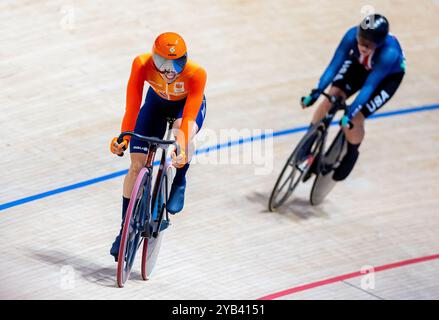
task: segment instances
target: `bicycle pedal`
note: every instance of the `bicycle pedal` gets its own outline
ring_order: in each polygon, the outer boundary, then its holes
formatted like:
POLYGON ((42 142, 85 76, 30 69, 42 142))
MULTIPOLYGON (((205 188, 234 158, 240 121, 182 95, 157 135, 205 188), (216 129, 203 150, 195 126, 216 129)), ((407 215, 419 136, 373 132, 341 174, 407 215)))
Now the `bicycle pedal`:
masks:
POLYGON ((141 236, 145 238, 150 238, 151 236, 152 231, 153 231, 151 227, 150 227, 148 231, 143 231, 141 232, 141 236))
POLYGON ((335 169, 337 169, 333 166, 328 164, 323 164, 321 168, 321 171, 322 175, 325 175, 329 173, 335 169))
POLYGON ((310 169, 303 177, 302 180, 303 183, 307 182, 311 177, 313 173, 310 169))

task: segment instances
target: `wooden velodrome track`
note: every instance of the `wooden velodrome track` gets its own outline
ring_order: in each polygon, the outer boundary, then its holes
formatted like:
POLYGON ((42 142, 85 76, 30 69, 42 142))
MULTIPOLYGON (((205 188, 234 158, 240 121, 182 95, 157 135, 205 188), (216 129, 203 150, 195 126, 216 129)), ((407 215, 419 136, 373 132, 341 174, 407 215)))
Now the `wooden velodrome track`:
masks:
MULTIPOLYGON (((439 1, 236 1, 37 1, 1 1, 0 8, 0 135, 2 143, 2 176, 0 180, 0 299, 258 299, 439 299, 439 129, 439 59, 439 1), (287 157, 304 131, 276 136, 262 145, 272 148, 265 156, 268 172, 257 172, 263 166, 254 162, 194 164, 188 174, 189 184, 185 210, 172 220, 172 225, 166 233, 154 275, 149 282, 142 282, 137 264, 124 289, 115 288, 115 263, 108 252, 120 224, 120 204, 123 176, 119 172, 129 166, 129 157, 117 158, 108 151, 108 143, 118 132, 124 107, 125 89, 133 56, 150 50, 154 37, 165 31, 177 31, 187 39, 190 57, 205 67, 208 73, 206 131, 210 133, 199 148, 227 141, 228 137, 219 133, 226 129, 247 129, 247 136, 258 134, 258 129, 284 130, 306 126, 314 109, 303 111, 298 104, 299 98, 313 87, 329 61, 338 42, 346 30, 361 20, 366 4, 389 17, 392 32, 398 36, 407 56, 408 72, 397 94, 380 113, 388 116, 368 120, 359 163, 350 178, 337 186, 321 206, 312 207, 308 204, 309 182, 298 191, 298 196, 275 214, 266 210, 269 193, 287 157), (366 281, 358 271, 371 265, 377 272, 366 281), (397 110, 414 111, 409 113, 388 113, 397 110)), ((249 154, 255 144, 245 143, 209 153, 215 158, 249 154)))

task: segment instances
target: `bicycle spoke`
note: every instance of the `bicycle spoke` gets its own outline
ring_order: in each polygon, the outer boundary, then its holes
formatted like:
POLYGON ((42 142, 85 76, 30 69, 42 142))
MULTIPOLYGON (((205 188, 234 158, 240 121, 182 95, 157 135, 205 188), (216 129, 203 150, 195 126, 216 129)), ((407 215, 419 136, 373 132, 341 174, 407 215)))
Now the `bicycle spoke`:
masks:
MULTIPOLYGON (((297 186, 301 180, 302 175, 303 177, 303 173, 302 171, 300 175, 299 173, 298 179, 296 179, 293 186, 291 186, 292 184, 291 182, 289 190, 291 193, 297 186)), ((292 183, 294 180, 295 179, 292 179, 292 183)))
POLYGON ((278 190, 280 193, 281 189, 282 191, 283 189, 288 182, 292 176, 295 170, 293 168, 293 170, 290 174, 286 180, 285 178, 285 181, 282 185, 278 190))
MULTIPOLYGON (((320 132, 315 132, 312 134, 307 134, 301 141, 288 159, 272 191, 269 202, 269 210, 272 211, 282 205, 291 195, 302 180, 302 178, 310 169, 315 159, 315 156, 319 149, 320 142, 319 139, 321 136, 320 132), (303 153, 302 148, 309 148, 306 145, 310 138, 314 140, 311 146, 309 146, 310 150, 310 154, 302 161, 297 164, 299 155, 303 153), (292 170, 289 172, 286 170, 292 170)), ((300 159, 304 158, 301 155, 300 159)))

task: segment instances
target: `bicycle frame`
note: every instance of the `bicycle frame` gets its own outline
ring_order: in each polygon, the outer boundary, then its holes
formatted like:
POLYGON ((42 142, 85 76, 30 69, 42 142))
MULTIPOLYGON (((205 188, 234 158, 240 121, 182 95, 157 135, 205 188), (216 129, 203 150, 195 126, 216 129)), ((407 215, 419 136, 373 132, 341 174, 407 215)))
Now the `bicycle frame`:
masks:
MULTIPOLYGON (((147 137, 131 132, 123 132, 119 135, 118 142, 120 144, 125 136, 132 136, 142 141, 148 142, 148 152, 146 157, 145 166, 141 169, 139 174, 136 179, 131 195, 126 215, 124 220, 121 241, 118 258, 117 277, 117 282, 119 287, 123 287, 124 283, 129 277, 134 261, 136 253, 143 241, 142 268, 142 279, 147 280, 152 269, 155 265, 155 261, 148 262, 149 247, 152 247, 151 251, 157 255, 160 247, 161 236, 159 236, 165 208, 165 201, 167 201, 167 193, 163 195, 165 200, 158 203, 159 197, 163 192, 167 186, 167 171, 171 164, 167 157, 167 146, 175 143, 178 153, 178 145, 175 141, 167 140, 163 140, 153 137, 147 137), (163 150, 159 168, 154 185, 152 185, 154 160, 156 153, 159 148, 163 150)), ((167 139, 170 138, 172 126, 174 119, 168 119, 168 132, 167 139)))
MULTIPOLYGON (((328 112, 325 116, 316 126, 321 130, 322 134, 322 145, 321 145, 318 158, 319 158, 319 163, 326 146, 328 131, 328 129, 337 112, 342 109, 346 112, 346 107, 345 103, 341 101, 341 99, 334 96, 331 96, 323 92, 322 95, 324 95, 332 104, 328 112)), ((334 140, 338 138, 338 133, 337 136, 334 140)))
MULTIPOLYGON (((145 197, 144 195, 143 199, 151 199, 150 205, 148 207, 151 212, 147 212, 149 215, 154 210, 154 206, 161 191, 164 178, 166 177, 166 173, 171 165, 171 162, 167 159, 166 154, 167 146, 172 144, 176 145, 177 151, 179 148, 175 141, 170 140, 174 119, 168 118, 168 125, 167 134, 165 140, 152 137, 145 137, 133 132, 124 132, 120 134, 118 141, 120 144, 122 141, 124 136, 128 135, 133 136, 143 141, 149 142, 149 144, 145 167, 148 171, 148 179, 150 180, 149 185, 152 185, 153 169, 153 164, 158 147, 163 150, 159 168, 154 185, 152 190, 144 190, 152 193, 145 197)), ((163 206, 159 212, 157 228, 152 233, 154 237, 157 237, 162 223, 164 211, 164 207, 163 206)), ((150 235, 149 224, 144 222, 142 236, 145 237, 150 235)), ((147 215, 143 221, 149 221, 148 217, 147 215)))
MULTIPOLYGON (((271 193, 269 200, 269 210, 273 211, 281 206, 290 196, 294 191, 300 182, 306 182, 314 171, 318 176, 323 172, 326 167, 326 161, 327 151, 325 151, 326 145, 326 141, 328 134, 328 129, 332 122, 337 112, 342 109, 346 110, 346 106, 341 98, 331 96, 323 92, 322 94, 329 100, 331 104, 329 110, 323 118, 309 129, 289 157, 280 174, 271 193), (303 148, 307 151, 306 158, 304 153, 303 148)), ((336 139, 344 134, 341 129, 336 139)), ((332 151, 333 142, 330 148, 332 151)))
POLYGON ((332 189, 335 185, 335 181, 332 179, 332 175, 328 174, 339 164, 345 152, 346 140, 343 129, 340 129, 331 143, 327 151, 326 148, 326 140, 329 126, 337 111, 343 107, 346 112, 346 107, 344 103, 340 102, 338 103, 334 103, 334 99, 330 99, 333 105, 325 118, 322 120, 321 125, 324 126, 323 131, 322 144, 319 151, 318 158, 318 166, 316 178, 314 180, 310 195, 310 203, 313 205, 317 205, 321 203, 332 189))
MULTIPOLYGON (((171 164, 168 160, 166 156, 166 152, 163 152, 160 163, 159 170, 157 174, 156 179, 153 190, 152 197, 152 204, 155 204, 162 190, 163 179, 167 176, 167 172, 171 164)), ((153 229, 153 236, 157 238, 163 219, 164 211, 164 207, 159 209, 159 214, 157 227, 155 231, 153 229)), ((169 140, 171 134, 173 122, 169 122, 168 130, 166 140, 169 140)), ((155 158, 153 156, 149 167, 152 173, 152 160, 155 158)), ((153 154, 155 155, 156 150, 153 150, 153 154)), ((168 220, 168 213, 167 218, 168 220)), ((147 163, 148 166, 148 160, 147 163)), ((152 175, 151 173, 151 179, 152 175)))

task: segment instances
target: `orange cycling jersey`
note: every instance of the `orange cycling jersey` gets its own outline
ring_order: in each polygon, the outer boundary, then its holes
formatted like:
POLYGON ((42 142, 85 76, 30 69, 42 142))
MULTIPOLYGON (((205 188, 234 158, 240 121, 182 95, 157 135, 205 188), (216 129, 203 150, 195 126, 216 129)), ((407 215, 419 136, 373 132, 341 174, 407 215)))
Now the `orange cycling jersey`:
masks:
POLYGON ((182 120, 180 129, 183 133, 183 137, 177 136, 177 140, 182 148, 186 149, 189 137, 189 133, 192 132, 195 121, 202 103, 207 75, 204 69, 189 59, 184 69, 171 84, 167 83, 156 69, 153 60, 152 55, 148 53, 136 57, 133 62, 130 77, 128 83, 126 101, 126 109, 122 124, 121 131, 134 131, 136 122, 142 101, 144 82, 148 82, 154 91, 161 97, 167 100, 176 101, 187 98, 183 111, 182 120))

